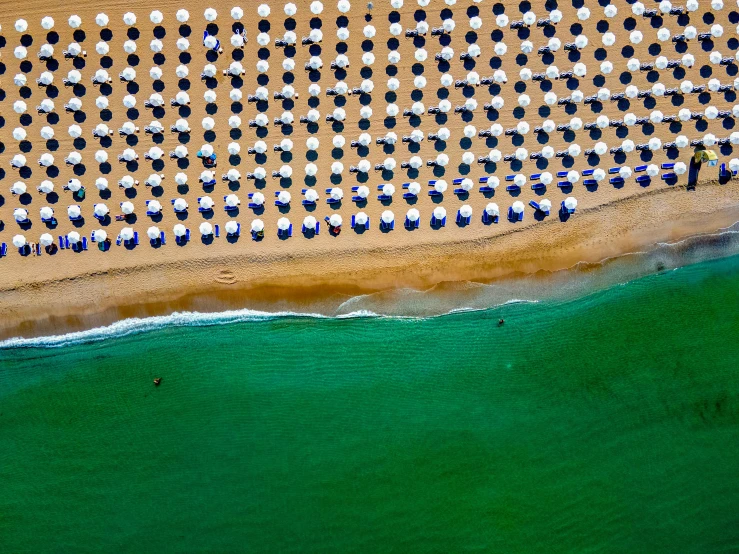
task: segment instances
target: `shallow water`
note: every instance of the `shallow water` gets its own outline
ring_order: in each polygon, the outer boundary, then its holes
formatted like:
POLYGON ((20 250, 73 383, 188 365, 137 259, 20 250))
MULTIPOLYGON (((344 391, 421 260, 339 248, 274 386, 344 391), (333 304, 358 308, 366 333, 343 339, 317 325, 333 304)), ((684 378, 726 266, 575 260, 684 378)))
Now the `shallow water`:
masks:
POLYGON ((739 256, 728 257, 654 273, 581 296, 555 294, 487 310, 424 318, 332 318, 282 317, 198 327, 164 325, 151 331, 54 348, 7 348, 0 351, 0 539, 6 552, 462 552, 727 552, 739 550, 737 459, 739 455, 739 285, 739 256), (153 387, 153 377, 163 377, 160 388, 153 387))

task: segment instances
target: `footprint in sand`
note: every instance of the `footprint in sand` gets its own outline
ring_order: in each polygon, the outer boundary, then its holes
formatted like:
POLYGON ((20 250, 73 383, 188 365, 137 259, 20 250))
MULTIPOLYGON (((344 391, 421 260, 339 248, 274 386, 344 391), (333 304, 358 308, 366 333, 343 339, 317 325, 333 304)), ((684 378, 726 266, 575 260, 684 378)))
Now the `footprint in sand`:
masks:
POLYGON ((228 270, 220 270, 217 277, 214 279, 218 283, 228 285, 232 285, 236 283, 236 279, 234 274, 228 270))

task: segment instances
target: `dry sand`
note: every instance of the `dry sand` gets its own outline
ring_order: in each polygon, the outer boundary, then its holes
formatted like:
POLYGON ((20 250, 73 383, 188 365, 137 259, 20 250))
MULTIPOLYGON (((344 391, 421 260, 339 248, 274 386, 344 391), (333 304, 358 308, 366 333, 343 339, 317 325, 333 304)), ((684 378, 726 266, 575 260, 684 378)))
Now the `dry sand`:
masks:
MULTIPOLYGON (((490 200, 476 190, 464 201, 447 192, 442 203, 451 221, 444 230, 430 230, 428 222, 435 203, 420 195, 421 229, 407 233, 401 224, 408 206, 400 196, 402 181, 435 179, 431 167, 409 177, 399 166, 393 175, 369 173, 370 200, 364 209, 372 218, 372 229, 359 235, 346 226, 338 238, 324 232, 309 241, 299 234, 284 242, 276 237, 276 220, 282 216, 272 204, 274 192, 288 185, 294 200, 288 216, 298 230, 306 211, 299 203, 307 155, 308 128, 296 123, 289 136, 273 125, 264 139, 270 148, 287 135, 294 141, 292 184, 266 179, 265 239, 257 244, 245 234, 233 245, 221 238, 209 245, 202 244, 196 231, 203 218, 194 208, 204 189, 196 182, 202 168, 194 153, 204 141, 200 120, 206 115, 205 84, 197 79, 207 57, 201 44, 204 5, 187 2, 109 2, 104 5, 82 2, 63 8, 36 1, 6 4, 2 20, 3 126, 0 130, 2 179, 1 240, 9 244, 9 257, 0 260, 0 336, 45 334, 106 323, 121 317, 162 313, 184 308, 211 309, 286 301, 299 305, 308 296, 347 295, 404 286, 424 288, 443 281, 493 279, 516 272, 557 269, 630 251, 651 243, 720 228, 739 220, 739 186, 715 184, 715 170, 704 169, 696 192, 685 190, 685 176, 671 188, 657 178, 644 190, 631 179, 620 190, 604 182, 592 192, 578 183, 567 195, 551 186, 544 196, 557 206, 569 194, 579 199, 578 214, 563 223, 554 214, 542 222, 535 221, 528 206, 524 223, 483 226, 479 218, 486 203, 496 201, 503 215, 513 201, 540 198, 526 186, 516 199, 500 188, 490 200), (99 147, 90 132, 101 119, 93 100, 100 94, 89 82, 101 60, 94 50, 100 31, 93 19, 100 10, 110 15, 112 76, 128 65, 122 45, 128 36, 121 15, 130 9, 138 15, 138 118, 133 121, 142 128, 155 118, 142 104, 154 90, 148 72, 153 65, 149 42, 155 36, 148 12, 157 8, 165 14, 164 98, 168 101, 179 89, 174 71, 180 60, 174 44, 181 32, 173 15, 181 6, 191 11, 190 143, 189 192, 178 192, 173 177, 181 168, 166 159, 162 221, 155 223, 169 235, 166 247, 149 247, 144 201, 155 197, 141 184, 134 199, 138 220, 132 225, 145 240, 132 251, 113 245, 110 252, 69 253, 22 258, 11 245, 12 236, 20 231, 32 242, 48 229, 39 222, 38 209, 47 204, 55 208, 59 226, 51 232, 55 237, 73 230, 65 209, 75 201, 60 189, 74 173, 60 162, 75 147, 66 129, 75 119, 60 108, 75 94, 59 83, 73 64, 60 53, 74 37, 65 20, 74 12, 82 18, 87 54, 83 72, 84 148, 78 147, 87 170, 80 178, 89 192, 81 204, 86 221, 79 231, 85 235, 100 227, 92 215, 92 205, 100 200, 93 181, 102 174, 92 155, 99 147), (54 205, 34 190, 47 175, 35 162, 48 149, 38 134, 47 119, 34 113, 27 130, 32 149, 26 155, 33 174, 24 180, 33 193, 28 208, 33 227, 22 232, 11 214, 21 202, 6 191, 19 178, 8 162, 20 148, 11 135, 20 118, 11 109, 20 92, 12 81, 20 65, 11 53, 22 37, 12 27, 17 16, 29 20, 29 83, 45 69, 35 54, 47 38, 39 23, 44 15, 55 17, 59 40, 55 47, 59 60, 56 134, 59 175, 53 178, 60 199, 54 205), (171 229, 177 220, 168 204, 183 195, 192 207, 186 223, 195 237, 185 248, 175 245, 171 229), (389 209, 377 202, 375 188, 382 182, 394 182, 398 191, 389 209), (466 202, 474 208, 473 225, 461 229, 452 222, 457 209, 466 202), (381 233, 377 227, 382 210, 393 209, 398 220, 395 232, 381 233)), ((629 38, 622 19, 631 15, 624 4, 618 18, 606 21, 619 40, 607 53, 615 68, 602 85, 593 83, 600 63, 593 58, 600 45, 602 9, 596 5, 581 31, 571 27, 576 9, 560 5, 566 17, 555 29, 564 44, 582 31, 591 41, 580 57, 590 70, 578 85, 587 97, 603 85, 615 93, 626 88, 619 79, 631 54, 620 50, 629 38)), ((451 160, 442 177, 449 180, 467 175, 476 180, 487 173, 483 166, 461 167, 461 154, 468 149, 478 156, 497 146, 505 155, 516 150, 510 136, 486 142, 478 137, 465 143, 461 115, 449 114, 445 122, 425 114, 418 128, 427 133, 446 125, 453 133, 444 150, 451 160)), ((451 7, 457 25, 450 42, 456 53, 448 71, 459 80, 469 71, 457 57, 470 41, 467 7, 479 8, 483 24, 477 39, 483 52, 473 68, 483 76, 492 75, 493 3, 462 1, 451 7)), ((372 117, 368 131, 374 138, 385 134, 386 94, 389 2, 375 2, 372 22, 379 30, 374 42, 372 117)), ((734 93, 684 96, 681 106, 669 98, 633 101, 623 112, 616 103, 604 103, 601 113, 618 120, 628 111, 647 117, 653 108, 669 115, 684 107, 702 111, 707 104, 730 110, 734 93)), ((521 37, 506 29, 504 41, 510 49, 500 62, 510 81, 499 90, 507 105, 497 116, 504 128, 513 127, 523 114, 515 111, 521 37)), ((664 143, 680 133, 696 139, 709 132, 724 138, 734 120, 631 128, 628 137, 640 144, 657 135, 664 143)), ((707 54, 695 40, 687 46, 698 62, 682 76, 663 70, 659 79, 668 87, 678 86, 683 77, 701 85, 713 76, 728 84, 733 80, 724 67, 708 65, 707 54), (713 75, 701 76, 701 66, 708 66, 713 75)), ((344 79, 351 88, 360 84, 365 3, 355 1, 349 19, 348 54, 351 64, 344 79)), ((216 90, 219 100, 213 144, 219 157, 218 177, 232 167, 227 155, 230 79, 220 76, 216 90)), ((317 188, 322 197, 314 214, 319 220, 333 212, 324 202, 323 188, 330 187, 331 139, 340 129, 322 121, 315 136, 319 139, 317 188)), ((346 168, 341 185, 347 198, 358 179, 347 170, 362 157, 347 144, 362 132, 358 125, 359 97, 346 97, 347 120, 340 132, 348 139, 341 160, 346 168)), ((243 96, 257 89, 257 3, 243 5, 249 41, 244 56, 243 96)), ((323 31, 321 85, 323 91, 338 80, 327 66, 336 54, 336 2, 327 1, 321 18, 323 31)), ((113 161, 107 179, 114 185, 107 205, 112 208, 127 198, 114 184, 127 173, 143 182, 154 170, 142 155, 153 143, 142 131, 134 148, 142 157, 135 172, 113 161)), ((243 174, 262 164, 270 173, 285 162, 272 150, 259 165, 245 150, 259 138, 245 124, 258 113, 256 105, 243 102, 242 159, 234 164, 243 174)), ((401 110, 412 105, 414 45, 400 36, 397 102, 401 110)), ((308 112, 308 74, 301 69, 310 56, 308 47, 296 46, 294 85, 300 96, 291 108, 296 118, 308 112)), ((566 139, 561 132, 551 133, 548 144, 560 150, 573 140, 586 149, 601 139, 613 147, 622 141, 610 127, 599 138, 583 130, 566 139)), ((230 4, 214 2, 224 53, 215 64, 222 70, 232 61, 230 4)), ((643 62, 655 60, 656 31, 647 19, 634 18, 645 39, 632 54, 643 62)), ((116 129, 129 118, 122 104, 126 84, 112 83, 110 128, 116 129)), ((526 92, 533 98, 523 117, 534 127, 546 119, 538 113, 544 94, 537 83, 527 82, 526 92)), ((469 123, 487 129, 495 116, 480 109, 498 90, 479 86, 474 92, 480 106, 469 123)), ((399 142, 392 151, 373 144, 364 156, 374 164, 391 155, 399 162, 414 154, 399 142)), ((269 92, 283 88, 282 50, 270 46, 269 92)), ((436 106, 440 70, 430 58, 424 65, 428 82, 422 102, 436 106)), ((242 181, 237 191, 243 206, 235 218, 247 231, 254 216, 245 206, 247 192, 255 191, 254 181, 242 181)), ((556 106, 549 117, 564 124, 575 114, 587 123, 600 114, 581 104, 572 116, 556 106)), ((220 179, 211 196, 217 201, 212 222, 223 225, 228 219, 220 201, 230 190, 220 179)), ((311 27, 308 1, 297 1, 296 34, 306 36, 311 27)), ((271 2, 270 35, 273 40, 284 33, 282 3, 271 2)), ((715 17, 728 31, 712 48, 729 55, 731 26, 726 8, 715 17)), ((635 151, 622 165, 668 161, 664 150, 649 158, 635 151)), ((413 27, 417 3, 407 0, 399 19, 404 28, 413 27)), ((425 10, 430 25, 439 26, 443 2, 435 0, 425 10)), ((33 84, 27 103, 32 110, 47 94, 33 84)), ((529 38, 537 48, 547 44, 543 29, 531 28, 529 38)), ((346 223, 359 210, 348 198, 339 210, 346 223)), ((290 107, 272 99, 266 113, 271 120, 290 107)), ((425 160, 436 156, 435 144, 423 141, 417 154, 425 160)), ((700 10, 689 17, 701 33, 711 27, 700 10)), ((399 117, 393 130, 400 136, 413 130, 408 118, 399 117)), ((108 151, 113 160, 128 145, 116 135, 108 151)), ((631 83, 643 88, 651 86, 647 72, 631 74, 631 83)), ((167 129, 180 115, 168 105, 160 120, 167 129)), ((180 143, 176 134, 166 133, 161 147, 166 153, 180 143)), ((565 51, 559 51, 554 62, 562 71, 573 68, 565 51)), ((323 117, 334 109, 334 99, 321 95, 319 109, 323 117)), ((533 53, 525 64, 534 71, 543 71, 547 65, 533 53)), ((522 145, 532 153, 543 146, 531 132, 522 145)), ((442 49, 437 38, 426 35, 429 58, 442 49)), ((453 106, 464 103, 463 89, 451 89, 448 96, 453 106)), ((672 43, 657 43, 669 59, 679 58, 672 43)), ((505 2, 511 20, 520 19, 519 3, 505 2)), ((560 96, 568 95, 567 82, 555 81, 551 89, 560 96)), ((113 221, 106 229, 113 238, 126 223, 113 221)), ((582 155, 570 167, 580 171, 591 165, 582 155)), ((516 172, 501 161, 494 172, 499 176, 516 172)), ((673 34, 680 30, 675 17, 663 21, 673 34)), ((524 161, 522 173, 537 173, 534 161, 524 161)), ((609 153, 596 166, 618 166, 609 153)), ((553 158, 546 171, 569 169, 553 158)), ((721 159, 728 161, 732 148, 724 146, 721 159)), ((683 149, 678 159, 687 162, 690 152, 683 149)), ((541 18, 545 10, 533 7, 541 18)))

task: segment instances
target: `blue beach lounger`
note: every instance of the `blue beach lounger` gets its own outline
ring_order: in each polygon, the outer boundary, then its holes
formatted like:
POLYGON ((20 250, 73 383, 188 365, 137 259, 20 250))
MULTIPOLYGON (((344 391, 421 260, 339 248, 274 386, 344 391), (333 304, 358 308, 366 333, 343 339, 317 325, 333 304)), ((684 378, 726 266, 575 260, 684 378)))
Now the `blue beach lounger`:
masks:
POLYGON ((641 175, 636 177, 635 181, 643 186, 648 186, 651 182, 651 177, 647 175, 641 175))
POLYGON ((661 165, 661 169, 674 169, 675 164, 674 162, 670 162, 668 163, 662 163, 661 165))
POLYGON ((532 190, 539 190, 546 189, 546 185, 542 183, 535 183, 531 185, 532 190))
POLYGON ((7 245, 6 243, 2 243, 0 246, 0 257, 5 257, 7 254, 7 245))
POLYGON ((539 180, 541 176, 541 173, 534 173, 536 174, 531 174, 529 178, 531 180, 539 180))
POLYGON ((622 177, 613 177, 609 180, 611 184, 618 185, 623 185, 625 181, 624 180, 622 177))
POLYGON ((216 238, 220 237, 220 228, 218 224, 214 225, 214 230, 215 236, 216 238))
POLYGON ((166 244, 166 238, 165 233, 166 232, 162 231, 160 233, 160 241, 162 245, 166 244))
POLYGON ((647 167, 647 165, 639 165, 635 167, 634 171, 637 172, 642 172, 646 171, 647 167))
POLYGON ((583 176, 589 176, 593 175, 594 171, 594 169, 586 169, 581 172, 583 176))
POLYGON ((677 175, 674 173, 666 173, 661 176, 661 179, 666 181, 669 180, 675 180, 677 179, 677 175))
POLYGON ((620 171, 620 167, 611 167, 610 169, 609 167, 608 173, 611 174, 617 173, 620 171))
POLYGON ((510 192, 520 191, 520 186, 515 184, 511 185, 506 186, 506 190, 510 192))

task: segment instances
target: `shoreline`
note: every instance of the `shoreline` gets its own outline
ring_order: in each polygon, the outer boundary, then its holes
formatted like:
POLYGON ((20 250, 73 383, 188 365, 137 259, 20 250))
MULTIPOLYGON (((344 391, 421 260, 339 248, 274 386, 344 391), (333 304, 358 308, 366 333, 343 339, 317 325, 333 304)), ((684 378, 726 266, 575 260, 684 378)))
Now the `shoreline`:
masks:
POLYGON ((54 280, 33 280, 21 285, 0 287, 3 300, 0 310, 0 339, 57 335, 109 325, 124 319, 165 315, 177 312, 217 312, 236 309, 250 309, 271 312, 312 312, 332 316, 345 301, 359 296, 403 289, 422 291, 458 282, 488 283, 569 269, 581 264, 599 264, 663 242, 672 242, 726 228, 739 221, 736 181, 723 185, 713 182, 700 183, 695 191, 687 192, 684 187, 648 190, 601 206, 584 209, 564 224, 552 218, 536 224, 507 229, 491 236, 454 241, 433 242, 387 247, 317 249, 300 255, 291 253, 220 255, 161 263, 133 264, 86 272, 80 267, 54 280), (695 211, 685 211, 685 202, 698 207, 695 211))

